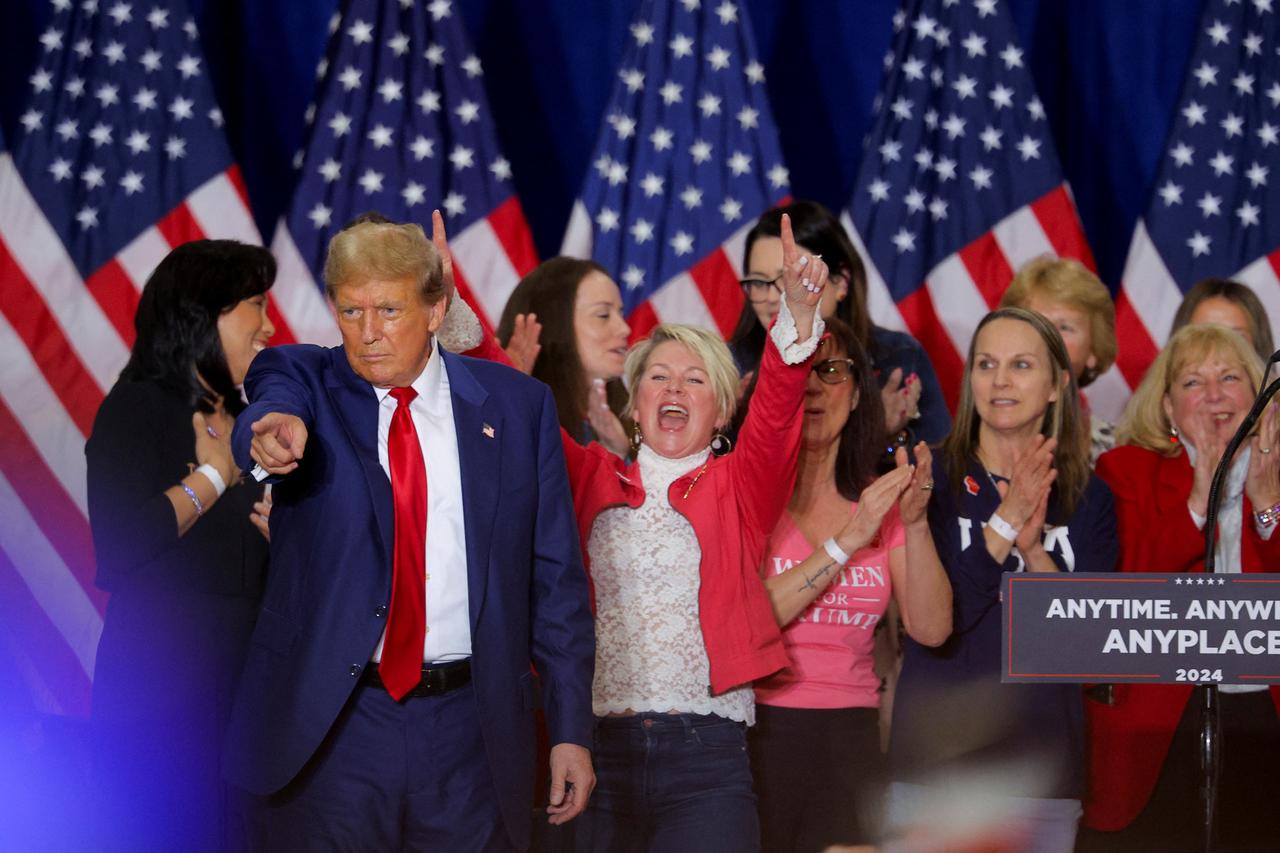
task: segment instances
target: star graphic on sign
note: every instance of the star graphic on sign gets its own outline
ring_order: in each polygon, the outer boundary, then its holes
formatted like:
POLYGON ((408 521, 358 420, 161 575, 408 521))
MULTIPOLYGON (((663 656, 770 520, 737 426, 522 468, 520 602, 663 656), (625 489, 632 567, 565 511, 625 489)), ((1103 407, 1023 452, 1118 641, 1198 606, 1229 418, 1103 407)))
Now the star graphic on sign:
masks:
POLYGON ((1211 238, 1197 231, 1193 236, 1186 241, 1186 245, 1192 250, 1193 256, 1197 257, 1210 253, 1211 238))

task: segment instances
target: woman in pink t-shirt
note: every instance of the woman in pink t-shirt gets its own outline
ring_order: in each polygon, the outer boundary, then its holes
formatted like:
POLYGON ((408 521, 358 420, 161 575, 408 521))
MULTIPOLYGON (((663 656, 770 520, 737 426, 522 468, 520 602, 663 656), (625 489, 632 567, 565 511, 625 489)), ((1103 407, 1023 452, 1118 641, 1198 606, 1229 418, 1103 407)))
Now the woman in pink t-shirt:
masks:
POLYGON ((749 739, 765 853, 823 850, 829 845, 871 842, 882 782, 878 724, 879 686, 872 660, 874 627, 884 616, 891 595, 895 596, 909 635, 923 644, 940 645, 951 631, 951 589, 933 546, 925 514, 932 482, 929 449, 922 443, 916 446, 917 467, 908 466, 905 450, 898 450, 898 468, 875 480, 875 468, 885 441, 880 398, 868 360, 847 324, 830 318, 826 337, 814 357, 805 400, 803 441, 796 482, 787 510, 770 537, 763 575, 792 665, 756 684, 757 722, 749 739))

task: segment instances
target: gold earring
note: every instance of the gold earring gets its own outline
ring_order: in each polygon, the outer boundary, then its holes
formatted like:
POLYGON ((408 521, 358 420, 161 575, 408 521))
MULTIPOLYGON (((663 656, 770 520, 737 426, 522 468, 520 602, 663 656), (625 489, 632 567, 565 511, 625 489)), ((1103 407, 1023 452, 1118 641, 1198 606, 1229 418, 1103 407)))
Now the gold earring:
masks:
POLYGON ((638 450, 643 442, 643 436, 638 422, 633 422, 633 427, 631 439, 631 445, 634 450, 638 450))

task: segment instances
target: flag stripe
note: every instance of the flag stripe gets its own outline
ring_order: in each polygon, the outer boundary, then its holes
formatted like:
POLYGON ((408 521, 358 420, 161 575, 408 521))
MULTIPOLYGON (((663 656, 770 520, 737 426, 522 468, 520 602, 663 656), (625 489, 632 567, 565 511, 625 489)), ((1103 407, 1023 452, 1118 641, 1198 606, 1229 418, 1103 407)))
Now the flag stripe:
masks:
POLYGON ((39 291, 41 300, 55 316, 81 362, 104 390, 114 381, 114 376, 127 359, 128 351, 113 323, 101 306, 85 298, 81 276, 52 227, 23 184, 8 155, 0 155, 0 233, 4 245, 20 271, 20 277, 39 291))
POLYGON ((337 328, 321 289, 316 283, 301 256, 283 219, 277 228, 272 247, 278 266, 276 285, 272 289, 272 296, 296 340, 328 346, 336 345, 340 339, 337 328))
POLYGON ((1046 237, 1052 246, 1052 253, 1059 257, 1076 258, 1091 270, 1096 271, 1096 265, 1079 220, 1068 186, 1066 183, 1032 203, 1031 209, 1041 226, 1046 237))
POLYGON ((635 308, 627 318, 630 329, 630 338, 629 343, 634 343, 647 338, 652 329, 660 323, 652 301, 646 301, 635 308))
POLYGON ((1117 339, 1122 342, 1118 352, 1116 365, 1130 386, 1136 388, 1149 365, 1157 355, 1159 347, 1148 331, 1139 314, 1130 302, 1130 296, 1124 288, 1116 294, 1116 323, 1117 339))
POLYGON ((92 539, 86 517, 43 461, 9 408, 0 399, 0 470, 9 480, 17 496, 33 513, 39 527, 72 574, 80 583, 100 611, 105 611, 106 596, 96 591, 93 584, 95 572, 92 539))
POLYGON ((653 294, 650 301, 653 305, 655 313, 661 322, 674 322, 692 325, 719 331, 716 319, 710 312, 700 293, 697 285, 687 271, 676 276, 653 294))
POLYGON ((0 609, 4 618, 4 632, 12 638, 9 659, 16 662, 23 680, 33 695, 36 707, 58 714, 88 716, 91 692, 90 679, 68 643, 33 596, 4 549, 0 546, 0 609))
POLYGON ((131 348, 134 342, 136 333, 134 319, 139 299, 139 287, 117 259, 113 259, 94 272, 84 283, 85 288, 104 311, 125 345, 131 348))
POLYGON ((910 332, 928 351, 949 409, 955 410, 960 384, 963 374, 963 362, 937 313, 928 288, 923 287, 897 304, 910 332))
POLYGON ((1033 211, 1031 206, 1022 206, 995 224, 991 230, 1006 259, 1006 264, 1010 271, 1009 277, 1004 280, 1006 286, 1013 273, 1030 261, 1040 256, 1056 254, 1053 244, 1041 224, 1041 220, 1033 211))
MULTIPOLYGON (((989 231, 960 250, 958 255, 965 268, 970 279, 986 304, 988 310, 996 308, 1013 275, 1010 265, 998 242, 994 231, 989 231)), ((950 286, 955 287, 960 285, 952 281, 950 286)))
POLYGON ((1272 327, 1273 341, 1280 340, 1280 302, 1280 248, 1268 255, 1258 258, 1232 277, 1246 284, 1253 289, 1264 305, 1272 327))
POLYGON ((513 195, 488 214, 487 218, 505 254, 518 277, 526 276, 538 263, 538 258, 527 223, 517 197, 513 195))
POLYGON ((696 285, 703 302, 714 322, 714 326, 724 338, 728 339, 734 330, 745 300, 736 276, 723 247, 713 251, 689 269, 689 274, 696 285))
POLYGON ((481 309, 478 313, 487 321, 490 328, 496 327, 507 299, 519 277, 497 233, 487 220, 482 218, 466 228, 455 237, 449 237, 450 250, 454 258, 455 277, 460 273, 466 281, 470 304, 481 309))
MULTIPOLYGON (((102 391, 80 361, 47 306, 25 276, 15 274, 6 277, 0 291, 0 313, 6 318, 8 325, 18 336, 17 346, 23 347, 31 356, 50 387, 57 389, 67 412, 83 434, 87 435, 92 426, 93 417, 104 396, 102 391)), ((17 271, 4 248, 0 243, 0 272, 17 271)))
POLYGON ((68 569, 49 541, 39 530, 27 507, 14 491, 7 475, 0 474, 0 542, 27 587, 75 654, 83 671, 91 678, 99 638, 103 624, 100 613, 88 597, 84 588, 68 569))
POLYGON ((49 387, 27 349, 4 317, 0 313, 0 350, 7 354, 0 366, 0 397, 9 408, 39 452, 40 456, 83 513, 87 515, 86 482, 86 467, 83 449, 85 434, 78 429, 60 400, 49 387))
POLYGON ((184 243, 205 238, 205 234, 193 216, 185 200, 173 209, 154 226, 160 232, 171 247, 176 247, 184 243))

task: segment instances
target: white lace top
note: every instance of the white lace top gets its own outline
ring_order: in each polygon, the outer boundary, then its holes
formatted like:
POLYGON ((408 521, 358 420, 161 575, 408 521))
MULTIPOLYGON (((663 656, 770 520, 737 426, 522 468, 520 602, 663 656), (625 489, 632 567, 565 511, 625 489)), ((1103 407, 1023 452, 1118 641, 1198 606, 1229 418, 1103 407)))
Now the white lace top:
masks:
POLYGON ((692 524, 671 506, 667 491, 673 481, 707 462, 709 451, 678 459, 667 459, 642 444, 637 457, 646 500, 639 508, 617 507, 604 510, 595 519, 587 545, 596 597, 596 662, 592 706, 596 715, 627 711, 715 714, 750 725, 754 723, 754 697, 750 684, 713 697, 710 693, 709 664, 699 619, 700 549, 692 524))

